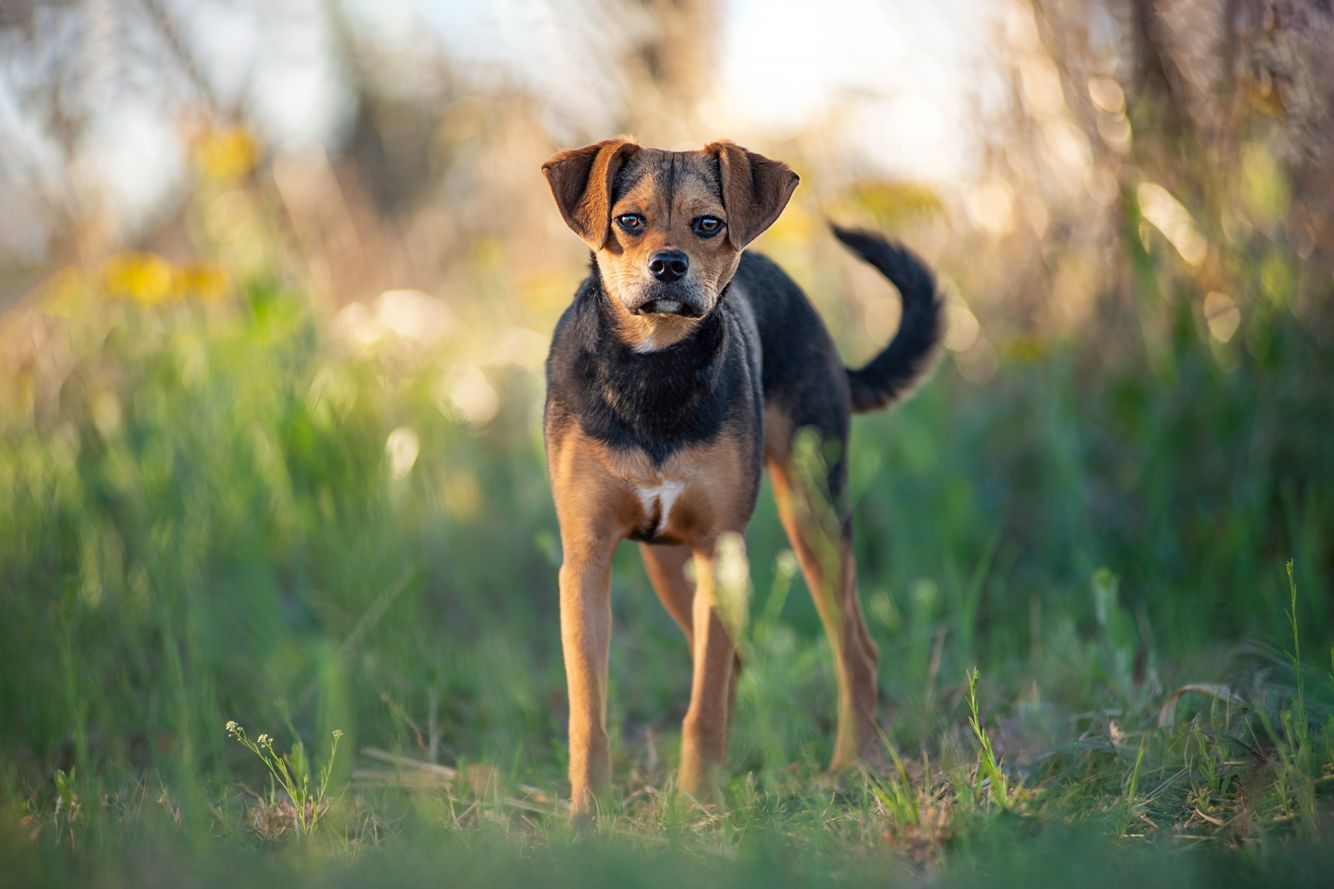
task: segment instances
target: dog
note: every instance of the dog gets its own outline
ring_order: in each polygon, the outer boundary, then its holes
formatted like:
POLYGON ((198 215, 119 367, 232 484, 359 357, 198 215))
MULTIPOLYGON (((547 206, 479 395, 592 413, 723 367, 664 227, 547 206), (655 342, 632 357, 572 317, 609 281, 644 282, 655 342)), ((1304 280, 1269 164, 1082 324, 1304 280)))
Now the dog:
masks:
POLYGON ((717 547, 723 535, 744 532, 756 503, 763 466, 770 472, 780 514, 837 659, 837 729, 830 771, 851 767, 880 742, 876 719, 878 651, 864 623, 856 588, 846 487, 850 415, 892 405, 926 375, 941 338, 941 303, 931 271, 910 251, 871 232, 832 227, 838 240, 895 284, 904 303, 900 327, 891 343, 860 370, 846 370, 825 327, 803 292, 774 262, 744 248, 778 219, 799 182, 790 167, 725 141, 687 152, 653 150, 620 138, 560 153, 541 167, 563 220, 591 249, 591 269, 555 328, 547 365, 544 440, 563 553, 559 582, 561 638, 568 686, 571 814, 593 817, 610 784, 609 743, 606 729, 611 567, 614 550, 623 539, 637 540, 653 589, 685 634, 693 658, 693 680, 682 735, 678 787, 699 802, 718 801, 737 660, 734 642, 714 608, 717 547), (814 477, 797 465, 798 432, 817 433, 828 461, 814 477), (693 557, 695 582, 685 570, 693 557))

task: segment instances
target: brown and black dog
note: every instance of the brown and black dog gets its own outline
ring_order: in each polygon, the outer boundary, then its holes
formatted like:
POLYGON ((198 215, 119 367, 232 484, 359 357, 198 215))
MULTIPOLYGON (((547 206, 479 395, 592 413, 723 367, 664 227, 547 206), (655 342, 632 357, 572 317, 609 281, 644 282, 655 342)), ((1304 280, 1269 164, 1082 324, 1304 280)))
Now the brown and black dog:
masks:
POLYGON ((688 153, 645 149, 622 139, 561 153, 542 167, 565 222, 592 249, 592 269, 556 327, 548 363, 544 436, 564 555, 559 577, 561 632, 568 685, 570 774, 574 814, 591 814, 610 777, 606 725, 612 555, 620 540, 637 539, 653 588, 692 646, 694 677, 683 732, 679 787, 699 799, 714 799, 725 752, 735 654, 734 643, 714 610, 715 550, 722 535, 743 532, 754 509, 763 465, 770 469, 781 517, 825 626, 837 662, 838 728, 831 769, 845 768, 876 744, 877 650, 866 629, 856 591, 849 512, 844 495, 850 414, 889 406, 925 374, 940 337, 941 309, 932 274, 912 253, 871 233, 834 228, 837 238, 895 283, 905 303, 900 329, 887 348, 859 371, 845 369, 822 322, 801 290, 771 260, 742 250, 778 218, 799 182, 789 167, 726 142, 688 153), (794 465, 794 437, 807 427, 818 433, 830 458, 824 476, 813 482, 794 465), (695 584, 684 570, 693 557, 695 584))

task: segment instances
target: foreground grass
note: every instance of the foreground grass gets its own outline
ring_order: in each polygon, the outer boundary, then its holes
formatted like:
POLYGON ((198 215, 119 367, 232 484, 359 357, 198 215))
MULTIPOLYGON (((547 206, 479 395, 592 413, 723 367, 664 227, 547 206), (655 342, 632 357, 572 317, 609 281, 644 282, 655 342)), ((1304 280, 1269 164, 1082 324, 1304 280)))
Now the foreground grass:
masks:
POLYGON ((1010 360, 992 385, 971 390, 944 367, 936 382, 901 411, 857 426, 853 470, 863 597, 881 649, 886 754, 880 767, 831 782, 820 773, 832 740, 833 682, 818 623, 766 496, 748 539, 753 582, 748 665, 740 683, 725 808, 705 813, 673 791, 672 772, 689 680, 686 650, 627 549, 617 567, 611 698, 617 791, 593 836, 572 835, 562 811, 564 703, 552 584, 558 560, 538 441, 540 341, 493 318, 464 319, 517 346, 501 357, 470 350, 466 336, 431 345, 341 336, 283 288, 258 280, 229 302, 141 307, 108 301, 96 287, 69 286, 12 324, 52 325, 59 348, 5 391, 0 433, 0 650, 0 860, 19 883, 185 884, 243 872, 264 882, 413 884, 447 875, 455 881, 671 885, 1053 882, 1294 885, 1327 875, 1334 754, 1334 624, 1328 543, 1334 524, 1320 388, 1328 358, 1280 317, 1266 333, 1269 351, 1216 354, 1181 324, 1163 355, 1093 368, 1060 344, 1010 360), (271 737, 295 787, 330 761, 328 804, 301 805, 223 730, 230 719, 271 737))

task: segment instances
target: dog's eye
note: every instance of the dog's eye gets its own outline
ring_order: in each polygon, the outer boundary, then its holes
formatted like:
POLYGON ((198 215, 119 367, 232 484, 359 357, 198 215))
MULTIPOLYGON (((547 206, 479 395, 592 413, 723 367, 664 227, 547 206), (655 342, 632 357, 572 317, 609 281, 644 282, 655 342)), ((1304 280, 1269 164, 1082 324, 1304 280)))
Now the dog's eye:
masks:
POLYGON ((696 235, 702 238, 707 238, 717 234, 724 226, 723 221, 717 217, 709 216, 703 216, 694 220, 693 225, 694 231, 696 235))
POLYGON ((617 223, 626 231, 632 233, 637 233, 643 230, 644 224, 644 219, 640 214, 623 214, 617 217, 617 223))

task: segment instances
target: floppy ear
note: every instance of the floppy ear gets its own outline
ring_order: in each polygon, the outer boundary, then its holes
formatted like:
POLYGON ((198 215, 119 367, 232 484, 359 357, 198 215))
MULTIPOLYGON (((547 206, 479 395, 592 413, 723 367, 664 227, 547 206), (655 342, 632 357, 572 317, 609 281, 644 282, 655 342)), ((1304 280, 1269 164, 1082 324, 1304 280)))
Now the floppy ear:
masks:
POLYGON ((704 151, 718 155, 720 168, 723 205, 727 214, 727 231, 732 244, 739 251, 775 222, 787 204, 800 178, 784 164, 767 158, 728 142, 719 142, 708 145, 704 151))
POLYGON ((609 230, 610 199, 612 183, 625 158, 638 150, 638 146, 626 140, 615 139, 560 153, 545 163, 541 168, 548 181, 557 205, 567 225, 596 251, 605 245, 609 230))

